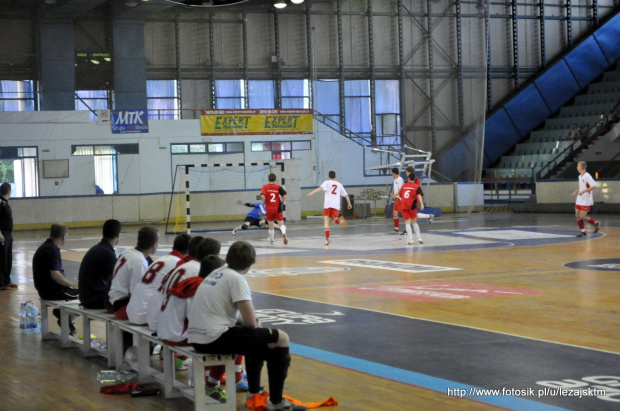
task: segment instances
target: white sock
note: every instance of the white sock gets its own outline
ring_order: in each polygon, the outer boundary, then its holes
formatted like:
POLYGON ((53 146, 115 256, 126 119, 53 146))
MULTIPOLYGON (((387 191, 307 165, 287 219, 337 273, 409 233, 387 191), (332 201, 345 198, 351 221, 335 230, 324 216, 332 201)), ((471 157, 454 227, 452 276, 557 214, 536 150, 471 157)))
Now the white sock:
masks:
POLYGON ((234 227, 234 231, 237 231, 242 229, 243 224, 241 225, 240 225, 235 228, 234 227))
POLYGON ((413 240, 412 231, 411 225, 409 224, 405 224, 406 230, 406 231, 408 235, 409 240, 413 240))
POLYGON ((276 230, 269 229, 269 239, 272 240, 274 239, 274 231, 276 230))
POLYGON ((413 226, 413 228, 415 232, 418 239, 420 239, 421 238, 419 226, 417 223, 414 223, 413 226))
POLYGON ((282 235, 285 235, 286 233, 286 227, 287 226, 283 225, 279 227, 280 230, 282 235))
POLYGON ((430 219, 432 215, 423 213, 418 213, 417 215, 418 219, 422 218, 423 219, 430 219))

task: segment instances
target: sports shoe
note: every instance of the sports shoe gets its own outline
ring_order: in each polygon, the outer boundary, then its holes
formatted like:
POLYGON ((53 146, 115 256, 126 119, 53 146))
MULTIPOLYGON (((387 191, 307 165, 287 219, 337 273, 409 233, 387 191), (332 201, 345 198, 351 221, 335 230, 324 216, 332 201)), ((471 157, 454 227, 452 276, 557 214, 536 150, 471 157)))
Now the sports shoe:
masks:
POLYGON ((341 217, 340 220, 341 220, 341 224, 340 222, 342 228, 345 228, 347 225, 347 221, 343 218, 345 217, 341 217))
POLYGON ((175 361, 175 370, 182 371, 182 370, 186 370, 189 368, 181 358, 177 358, 175 361))
POLYGON ((220 402, 221 403, 225 403, 226 401, 226 390, 221 387, 221 386, 218 385, 212 388, 206 387, 205 390, 205 394, 211 398, 216 400, 220 402))
POLYGON ((414 245, 415 243, 416 242, 412 239, 407 241, 407 245, 414 245))
POLYGON ((246 392, 250 389, 249 388, 247 380, 243 379, 240 380, 240 381, 236 383, 235 388, 236 388, 236 392, 246 392))
MULTIPOLYGON (((250 399, 255 395, 260 395, 265 394, 268 392, 264 390, 263 387, 261 387, 258 393, 250 393, 249 390, 246 394, 246 402, 250 399)), ((248 407, 246 406, 246 408, 250 408, 248 407)))
POLYGON ((417 239, 417 240, 420 244, 424 244, 424 241, 420 238, 417 239))
POLYGON ((594 233, 598 233, 600 226, 600 221, 597 221, 595 224, 594 233))
POLYGON ((267 407, 267 411, 305 411, 308 409, 304 406, 297 405, 290 403, 287 399, 283 398, 281 402, 277 404, 272 404, 270 401, 267 407))
POLYGON ((268 238, 269 243, 272 245, 274 244, 274 240, 272 238, 268 238))
POLYGON ((11 288, 18 288, 18 284, 14 283, 15 282, 11 282, 7 285, 11 288))
POLYGON ((405 231, 403 231, 399 234, 402 236, 407 234, 406 229, 405 231))
POLYGON ((232 235, 236 235, 236 229, 233 229, 232 231, 232 235))
POLYGON ((434 215, 432 214, 431 213, 429 219, 428 223, 431 224, 433 223, 434 219, 434 215))
POLYGON ((324 243, 324 245, 329 245, 331 243, 331 239, 329 238, 327 238, 324 243))
POLYGON ((580 233, 575 236, 578 237, 586 237, 587 235, 587 233, 585 232, 580 232, 580 233))
POLYGON ((391 234, 396 235, 401 234, 401 232, 397 230, 394 230, 388 233, 391 234))
POLYGON ((287 235, 283 233, 282 235, 283 239, 284 246, 285 245, 289 244, 288 243, 288 240, 287 235))

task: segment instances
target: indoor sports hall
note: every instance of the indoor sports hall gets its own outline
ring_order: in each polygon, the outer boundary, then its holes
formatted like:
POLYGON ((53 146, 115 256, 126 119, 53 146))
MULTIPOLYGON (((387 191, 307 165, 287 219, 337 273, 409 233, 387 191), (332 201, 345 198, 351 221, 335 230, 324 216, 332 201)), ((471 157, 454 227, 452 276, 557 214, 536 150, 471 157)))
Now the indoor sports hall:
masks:
MULTIPOLYGON (((258 260, 246 275, 255 309, 263 325, 284 330, 291 338, 292 363, 283 393, 304 403, 348 411, 476 409, 546 410, 620 410, 620 279, 620 0, 1 0, 0 5, 0 316, 0 344, 5 352, 0 370, 0 410, 146 409, 183 410, 202 408, 202 382, 195 390, 188 369, 174 370, 170 346, 150 357, 152 333, 68 302, 41 301, 34 285, 34 253, 48 237, 52 224, 65 223, 70 231, 59 249, 66 281, 74 282, 87 252, 101 240, 103 223, 113 218, 123 224, 115 254, 134 249, 140 228, 151 225, 159 231, 159 244, 154 260, 170 254, 178 233, 220 240, 222 258, 237 240, 254 246, 258 260), (138 397, 100 393, 99 373, 114 375, 121 368, 132 368, 145 388, 162 390, 161 395, 138 397), (77 320, 75 337, 51 316, 55 306, 63 319, 76 313, 92 322, 77 320), (420 216, 408 236, 404 218, 416 209, 420 216), (133 333, 134 350, 124 350, 121 331, 133 333), (263 219, 285 221, 273 237, 263 219), (44 326, 41 332, 24 333, 21 321, 44 326), (347 218, 326 228, 325 213, 347 218)), ((244 409, 245 394, 229 388, 229 409, 244 409)), ((204 364, 197 353, 187 351, 196 374, 204 364)), ((275 410, 290 409, 284 400, 275 410)), ((268 389, 267 369, 261 383, 268 389)))
MULTIPOLYGON (((406 247, 404 236, 388 235, 391 219, 350 220, 347 228, 333 228, 333 243, 324 247, 321 224, 313 221, 289 225, 289 244, 285 246, 277 235, 275 245, 268 245, 265 229, 248 230, 234 236, 222 226, 201 235, 215 238, 222 242, 222 256, 235 240, 249 241, 257 249, 257 263, 246 276, 264 326, 284 329, 291 337, 293 359, 284 393, 305 402, 317 402, 332 397, 340 404, 334 410, 486 409, 557 410, 618 409, 620 383, 616 292, 620 267, 617 246, 620 224, 616 215, 599 215, 603 228, 586 239, 575 237, 576 228, 571 215, 494 213, 444 214, 431 224, 420 223, 424 243, 406 247), (582 397, 568 395, 582 392, 582 397)), ((43 231, 29 231, 16 237, 14 276, 20 288, 4 292, 1 342, 6 351, 16 354, 5 356, 1 378, 5 408, 100 409, 104 407, 179 410, 193 407, 188 399, 136 398, 99 394, 98 371, 108 368, 104 358, 82 358, 79 348, 62 349, 56 340, 41 342, 40 334, 19 335, 15 308, 22 301, 38 299, 29 270, 32 253, 48 234, 43 231)), ((99 238, 97 230, 71 229, 61 255, 67 276, 76 275, 81 257, 99 238)), ((117 251, 134 245, 137 227, 124 228, 117 251)), ((173 235, 162 236, 157 255, 170 253, 173 235)), ((245 393, 237 393, 239 404, 245 400, 245 393)), ((93 327, 97 336, 106 331, 93 327)))

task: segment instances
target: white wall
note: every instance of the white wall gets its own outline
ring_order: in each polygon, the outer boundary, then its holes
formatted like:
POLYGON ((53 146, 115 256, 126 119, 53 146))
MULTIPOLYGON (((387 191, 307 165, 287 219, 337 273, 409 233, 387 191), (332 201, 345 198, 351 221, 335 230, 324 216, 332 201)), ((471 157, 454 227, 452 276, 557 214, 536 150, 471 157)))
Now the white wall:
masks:
MULTIPOLYGON (((350 194, 357 196, 366 188, 371 187, 387 192, 393 181, 391 175, 364 178, 364 167, 379 165, 379 155, 369 152, 316 120, 314 135, 254 136, 200 136, 199 120, 149 121, 149 133, 113 135, 109 126, 100 126, 88 120, 88 112, 36 112, 31 113, 0 113, 0 146, 38 146, 40 195, 46 198, 15 199, 15 223, 19 225, 45 225, 59 220, 77 225, 103 221, 108 218, 116 218, 123 222, 152 221, 163 222, 168 213, 174 166, 178 164, 196 164, 262 162, 270 160, 270 152, 252 152, 250 142, 255 141, 270 141, 311 140, 312 150, 294 152, 297 164, 287 171, 287 181, 302 189, 298 204, 290 204, 290 217, 297 217, 302 212, 322 210, 323 200, 321 194, 309 199, 304 195, 322 183, 330 170, 336 171, 338 180, 344 184, 350 194), (117 144, 122 143, 139 143, 140 155, 118 155, 119 196, 94 196, 94 165, 92 156, 71 156, 71 146, 78 144, 117 144), (169 146, 174 143, 234 142, 245 142, 244 153, 217 155, 195 155, 171 156, 169 146), (41 160, 69 159, 70 177, 49 179, 42 176, 41 160), (297 169, 299 176, 289 174, 297 169)), ((425 188, 429 205, 450 210, 454 209, 454 186, 450 185, 432 185, 430 189, 425 188)), ((206 212, 208 216, 225 216, 241 214, 247 210, 228 210, 224 207, 215 207, 206 212)), ((458 199, 469 205, 472 200, 464 193, 472 189, 459 187, 458 199)), ((233 204, 240 196, 233 192, 219 195, 218 201, 223 198, 233 204)), ((376 208, 385 207, 385 200, 379 200, 376 208)))
MULTIPOLYGON (((537 203, 574 203, 575 199, 571 197, 571 193, 578 188, 578 182, 576 178, 574 181, 558 181, 536 182, 536 193, 537 203)), ((620 203, 620 181, 597 181, 598 187, 594 192, 594 200, 597 204, 599 202, 612 203, 620 203)))

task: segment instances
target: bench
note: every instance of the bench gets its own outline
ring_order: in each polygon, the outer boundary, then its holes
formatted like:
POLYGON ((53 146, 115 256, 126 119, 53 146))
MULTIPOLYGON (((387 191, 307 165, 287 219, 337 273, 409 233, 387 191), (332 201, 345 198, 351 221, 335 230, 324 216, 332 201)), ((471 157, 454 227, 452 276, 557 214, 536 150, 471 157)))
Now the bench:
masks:
POLYGON ((146 327, 132 324, 127 320, 118 320, 115 315, 102 310, 93 310, 82 308, 78 300, 64 301, 41 300, 41 317, 42 339, 60 338, 62 348, 81 346, 84 358, 99 355, 107 358, 109 367, 118 369, 124 364, 123 339, 122 332, 129 332, 133 337, 134 344, 137 348, 138 361, 130 365, 138 372, 138 383, 158 382, 163 388, 164 398, 174 398, 182 396, 194 401, 194 410, 209 410, 213 409, 236 410, 235 363, 235 355, 212 355, 199 353, 190 346, 170 346, 165 344, 146 327), (227 381, 233 382, 227 385, 227 403, 221 403, 205 395, 204 384, 204 366, 225 365, 227 381), (194 379, 200 381, 198 384, 185 384, 177 380, 174 353, 191 359, 192 363, 194 379), (91 348, 90 324, 91 320, 105 322, 107 349, 91 348), (150 343, 160 344, 163 348, 163 373, 150 366, 150 343), (83 326, 83 341, 69 335, 69 318, 72 314, 82 316, 83 326), (49 332, 49 308, 60 310, 61 329, 60 333, 49 332))

